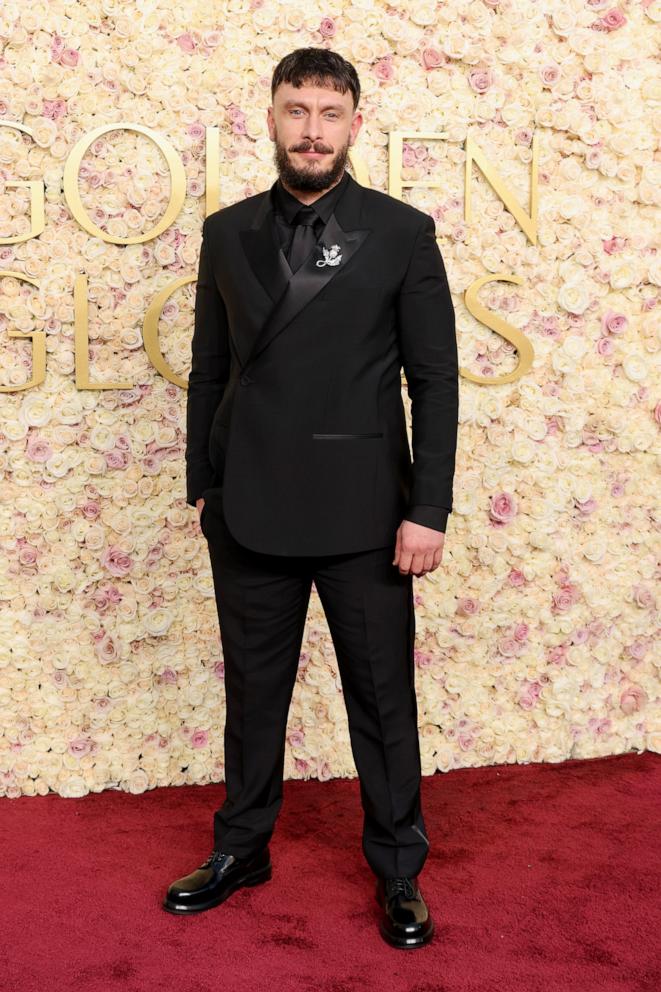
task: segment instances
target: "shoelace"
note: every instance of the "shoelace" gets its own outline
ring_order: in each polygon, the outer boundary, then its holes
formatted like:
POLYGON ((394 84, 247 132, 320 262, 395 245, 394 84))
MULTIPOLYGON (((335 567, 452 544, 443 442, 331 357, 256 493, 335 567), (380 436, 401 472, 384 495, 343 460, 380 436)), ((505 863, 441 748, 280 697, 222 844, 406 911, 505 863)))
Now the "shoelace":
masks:
POLYGON ((407 877, 397 877, 386 880, 386 888, 389 899, 399 894, 403 894, 406 898, 414 899, 416 892, 416 888, 411 879, 407 877))
POLYGON ((229 856, 214 849, 204 863, 199 866, 201 868, 206 868, 211 866, 215 862, 220 862, 224 858, 229 856))

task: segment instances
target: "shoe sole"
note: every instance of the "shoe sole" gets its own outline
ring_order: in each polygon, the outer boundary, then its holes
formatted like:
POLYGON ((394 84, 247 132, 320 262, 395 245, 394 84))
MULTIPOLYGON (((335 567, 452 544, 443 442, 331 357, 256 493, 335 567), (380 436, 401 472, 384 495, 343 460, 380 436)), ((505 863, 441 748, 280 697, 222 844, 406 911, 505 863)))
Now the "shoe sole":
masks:
POLYGON ((393 935, 380 923, 379 927, 381 935, 390 945, 399 949, 416 949, 425 945, 431 941, 435 930, 433 921, 430 928, 421 938, 401 939, 397 938, 393 935))
POLYGON ((222 903, 237 890, 243 887, 255 886, 271 879, 272 875, 272 865, 270 864, 266 867, 244 876, 233 883, 218 896, 204 903, 189 907, 180 904, 168 902, 167 898, 162 901, 162 908, 173 914, 180 915, 192 915, 216 907, 222 903))

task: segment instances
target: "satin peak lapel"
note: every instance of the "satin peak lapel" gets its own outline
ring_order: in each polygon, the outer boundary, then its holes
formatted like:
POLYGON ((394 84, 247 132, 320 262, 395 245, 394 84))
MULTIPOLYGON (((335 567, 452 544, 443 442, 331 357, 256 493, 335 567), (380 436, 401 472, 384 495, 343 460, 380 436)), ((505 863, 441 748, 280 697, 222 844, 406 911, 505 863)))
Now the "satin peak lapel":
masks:
POLYGON ((371 232, 370 228, 346 230, 342 227, 339 216, 356 218, 360 211, 361 186, 350 176, 350 182, 321 232, 317 246, 303 265, 293 275, 282 250, 275 242, 272 227, 272 209, 270 196, 264 198, 250 228, 240 232, 243 247, 256 276, 274 301, 274 305, 261 329, 248 346, 246 364, 256 357, 349 262, 365 242, 371 232))

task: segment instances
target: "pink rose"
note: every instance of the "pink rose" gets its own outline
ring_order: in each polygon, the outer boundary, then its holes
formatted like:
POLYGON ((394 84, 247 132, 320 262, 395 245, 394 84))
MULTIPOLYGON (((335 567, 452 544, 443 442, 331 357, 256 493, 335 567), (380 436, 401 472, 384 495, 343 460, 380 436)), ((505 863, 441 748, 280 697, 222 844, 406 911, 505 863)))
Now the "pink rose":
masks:
POLYGON ((427 652, 424 652, 416 648, 414 651, 414 663, 417 668, 424 669, 429 668, 433 660, 431 654, 427 652))
POLYGON ((560 67, 554 64, 549 64, 539 69, 539 75, 543 85, 547 87, 552 87, 557 82, 560 77, 560 67))
POLYGON ((633 599, 637 607, 644 609, 649 609, 655 607, 655 598, 650 590, 646 586, 639 584, 633 588, 633 599))
POLYGON ((122 577, 128 574, 133 566, 133 561, 131 557, 118 546, 112 545, 105 550, 100 559, 100 564, 116 577, 122 577))
POLYGON ((565 583, 558 591, 553 594, 552 598, 553 606, 556 611, 563 612, 569 610, 576 602, 578 598, 578 591, 576 586, 570 583, 565 583))
POLYGON ((504 657, 514 657, 518 656, 518 650, 519 646, 517 641, 513 637, 507 636, 499 639, 497 643, 497 652, 504 657))
POLYGON ((637 663, 643 660, 647 654, 648 646, 644 638, 640 637, 637 638, 630 644, 625 649, 628 656, 631 657, 633 661, 637 663))
POLYGON ((597 353, 601 356, 609 356, 613 354, 614 350, 614 344, 611 338, 600 338, 596 347, 597 353))
POLYGON ((25 453, 29 461, 37 463, 44 463, 52 456, 53 450, 46 440, 35 437, 31 437, 27 444, 25 453))
POLYGON ((90 739, 89 737, 81 735, 70 741, 67 749, 70 754, 77 758, 83 757, 92 753, 96 750, 95 742, 90 739))
POLYGON ((519 643, 523 643, 527 641, 529 633, 529 628, 528 624, 524 623, 520 623, 515 626, 513 634, 514 639, 519 643))
POLYGON ((612 8, 603 15, 600 20, 603 25, 608 31, 617 30, 626 24, 627 20, 623 12, 618 8, 612 8))
POLYGON ((477 614, 479 606, 478 602, 475 598, 469 597, 461 597, 458 601, 456 608, 456 612, 460 615, 465 616, 471 616, 477 614))
POLYGON ((162 671, 160 675, 159 680, 161 684, 165 684, 172 685, 177 684, 178 678, 177 673, 173 669, 168 667, 162 671))
POLYGON ((209 738, 209 734, 207 730, 196 729, 191 736, 190 741, 190 745, 194 748, 202 748, 208 745, 209 738))
POLYGON ((532 709, 537 703, 541 694, 541 685, 536 682, 524 686, 524 689, 518 700, 520 706, 525 709, 532 709))
POLYGON ((647 696, 644 690, 638 685, 632 684, 620 694, 620 708, 626 714, 630 714, 638 711, 647 703, 647 696))
POLYGON ((331 771, 329 763, 325 760, 319 758, 316 763, 317 771, 317 777, 322 781, 328 781, 333 777, 331 771))
POLYGON ((304 744, 305 738, 305 733, 303 729, 299 728, 290 732, 287 739, 291 747, 300 747, 304 744))
POLYGON ((25 543, 19 548, 18 559, 21 566, 28 568, 34 566, 38 558, 38 553, 36 548, 31 545, 25 543))
POLYGON ((525 577, 523 572, 519 569, 514 568, 510 570, 508 576, 508 580, 509 584, 513 587, 519 587, 525 584, 525 577))
POLYGON ((514 497, 508 492, 502 492, 495 496, 491 497, 489 514, 492 521, 499 523, 509 523, 516 515, 516 507, 514 497))
POLYGON ((561 667, 565 665, 567 661, 567 651, 566 647, 560 645, 551 649, 548 653, 548 659, 550 664, 556 665, 561 667))
POLYGON ((601 325, 602 332, 607 332, 611 334, 621 334, 628 328, 628 318, 623 314, 609 310, 602 316, 601 325))
POLYGON ((74 67, 78 65, 79 59, 79 54, 76 50, 69 48, 63 48, 59 60, 59 64, 69 67, 74 67))
POLYGON ((114 449, 111 451, 105 452, 104 457, 106 463, 109 468, 118 470, 126 468, 130 461, 130 457, 127 453, 114 449))
POLYGON ((425 69, 432 69, 437 68, 444 64, 445 58, 443 54, 439 49, 431 47, 423 48, 422 55, 422 63, 425 69))
POLYGON ((657 424, 661 425, 661 400, 656 405, 654 409, 653 414, 654 419, 657 424))
POLYGON ((175 40, 182 51, 188 54, 192 54, 195 50, 196 44, 189 31, 178 36, 175 40))
POLYGON ((65 115, 67 107, 65 100, 59 99, 55 100, 44 100, 42 113, 44 117, 53 120, 55 120, 65 115))
POLYGON ((418 160, 414 149, 411 144, 404 142, 402 152, 402 162, 405 167, 410 167, 416 164, 418 160))
POLYGON ((328 38, 333 37, 336 32, 336 26, 334 20, 330 17, 324 17, 320 23, 319 30, 323 37, 328 38))
POLYGON ((118 660, 119 654, 116 642, 112 636, 104 631, 100 631, 101 638, 94 637, 95 643, 94 647, 97 660, 101 664, 110 664, 118 660))
POLYGON ((468 78, 469 84, 474 91, 479 94, 485 94, 492 85, 494 81, 493 73, 491 69, 476 69, 470 71, 468 78))
POLYGON ((373 67, 373 71, 376 77, 381 81, 390 81, 394 76, 394 68, 392 64, 391 57, 387 56, 378 60, 373 67))
POLYGON ((610 255, 618 252, 622 250, 626 247, 626 239, 619 236, 613 236, 609 239, 601 242, 605 252, 610 255))

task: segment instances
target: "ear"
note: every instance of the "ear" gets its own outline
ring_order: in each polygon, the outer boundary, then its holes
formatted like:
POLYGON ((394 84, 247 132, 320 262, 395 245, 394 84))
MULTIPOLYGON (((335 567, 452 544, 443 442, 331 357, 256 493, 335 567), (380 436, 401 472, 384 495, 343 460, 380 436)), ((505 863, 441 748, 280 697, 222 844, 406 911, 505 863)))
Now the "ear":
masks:
POLYGON ((360 112, 356 112, 352 121, 350 133, 350 144, 353 144, 355 141, 362 125, 363 121, 362 115, 360 112))

